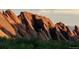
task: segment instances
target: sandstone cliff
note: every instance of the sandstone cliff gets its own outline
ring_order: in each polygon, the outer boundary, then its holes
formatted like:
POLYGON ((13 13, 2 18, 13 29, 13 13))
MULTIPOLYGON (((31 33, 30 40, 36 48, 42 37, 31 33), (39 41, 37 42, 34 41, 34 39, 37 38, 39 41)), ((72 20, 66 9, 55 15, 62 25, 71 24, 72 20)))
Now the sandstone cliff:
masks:
POLYGON ((63 23, 61 22, 54 24, 53 23, 50 19, 44 16, 42 16, 35 14, 27 12, 22 12, 18 15, 17 15, 11 10, 5 10, 7 11, 3 11, 2 14, 0 11, 0 37, 5 37, 10 38, 8 37, 12 37, 16 38, 14 37, 23 38, 29 39, 34 38, 39 38, 43 40, 47 40, 51 39, 58 40, 63 40, 61 39, 68 41, 68 40, 72 40, 75 41, 79 39, 79 30, 78 26, 75 26, 75 28, 72 32, 68 27, 69 26, 67 26, 63 23))

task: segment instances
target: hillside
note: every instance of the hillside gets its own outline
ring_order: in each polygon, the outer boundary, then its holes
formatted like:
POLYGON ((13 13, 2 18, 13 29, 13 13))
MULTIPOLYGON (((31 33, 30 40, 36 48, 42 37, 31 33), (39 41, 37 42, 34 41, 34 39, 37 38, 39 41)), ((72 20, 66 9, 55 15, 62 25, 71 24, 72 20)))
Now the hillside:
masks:
POLYGON ((44 16, 39 15, 31 13, 26 11, 22 12, 18 15, 17 15, 11 10, 5 10, 7 11, 0 12, 0 37, 13 38, 24 38, 30 40, 32 38, 38 38, 44 40, 56 39, 57 40, 62 40, 62 39, 66 41, 78 41, 79 39, 79 30, 78 26, 75 26, 73 31, 72 32, 68 26, 67 26, 62 22, 61 22, 54 24, 53 23, 50 19, 44 16))

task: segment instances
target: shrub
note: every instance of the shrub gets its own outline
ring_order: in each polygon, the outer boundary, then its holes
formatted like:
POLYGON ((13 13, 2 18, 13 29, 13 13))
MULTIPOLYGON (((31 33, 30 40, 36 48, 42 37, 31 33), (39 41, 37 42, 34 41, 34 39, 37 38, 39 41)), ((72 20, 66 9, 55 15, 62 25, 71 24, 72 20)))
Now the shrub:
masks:
POLYGON ((33 38, 29 40, 23 38, 19 39, 21 38, 8 38, 10 39, 4 38, 0 38, 0 48, 3 49, 62 49, 75 48, 79 48, 79 42, 75 42, 73 43, 67 42, 63 40, 60 40, 62 41, 52 39, 48 40, 45 41, 37 38, 33 38))

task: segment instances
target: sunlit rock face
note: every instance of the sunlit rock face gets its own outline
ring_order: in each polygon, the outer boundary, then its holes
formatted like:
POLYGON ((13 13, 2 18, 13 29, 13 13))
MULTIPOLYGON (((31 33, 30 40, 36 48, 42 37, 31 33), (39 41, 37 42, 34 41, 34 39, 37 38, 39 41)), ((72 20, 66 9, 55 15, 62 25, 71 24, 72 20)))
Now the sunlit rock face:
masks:
POLYGON ((77 40, 76 35, 75 36, 74 32, 73 32, 68 28, 69 27, 64 24, 65 23, 60 22, 55 25, 58 31, 62 33, 62 34, 66 39, 67 40, 77 40))
POLYGON ((10 36, 11 35, 12 36, 16 36, 15 30, 14 29, 9 23, 6 19, 4 15, 1 13, 0 14, 0 25, 1 25, 4 32, 6 32, 6 34, 10 36))
POLYGON ((3 32, 3 29, 1 25, 0 26, 0 36, 2 37, 6 36, 5 37, 9 38, 9 36, 3 32))
POLYGON ((51 39, 56 40, 63 40, 61 39, 66 40, 78 40, 79 38, 79 30, 78 26, 75 26, 75 27, 74 31, 72 31, 67 27, 69 26, 67 26, 62 22, 61 22, 54 24, 53 23, 50 19, 44 16, 39 15, 28 12, 27 11, 23 12, 22 12, 18 15, 17 15, 11 10, 5 10, 7 11, 3 11, 2 14, 0 11, 0 37, 5 37, 10 38, 10 37, 14 38, 18 37, 16 38, 23 38, 28 39, 35 38, 39 38, 43 40, 47 40, 51 39))
POLYGON ((41 16, 27 12, 21 12, 21 14, 19 16, 20 20, 21 18, 22 23, 26 29, 26 30, 30 35, 30 36, 34 37, 38 37, 42 39, 48 40, 50 37, 51 39, 49 31, 49 27, 54 27, 54 24, 47 18, 43 16, 41 16))
POLYGON ((33 24, 32 19, 33 21, 32 16, 32 14, 28 12, 21 12, 19 16, 20 19, 22 23, 24 28, 25 28, 25 30, 29 36, 27 37, 32 38, 36 38, 37 36, 37 34, 32 25, 33 24))

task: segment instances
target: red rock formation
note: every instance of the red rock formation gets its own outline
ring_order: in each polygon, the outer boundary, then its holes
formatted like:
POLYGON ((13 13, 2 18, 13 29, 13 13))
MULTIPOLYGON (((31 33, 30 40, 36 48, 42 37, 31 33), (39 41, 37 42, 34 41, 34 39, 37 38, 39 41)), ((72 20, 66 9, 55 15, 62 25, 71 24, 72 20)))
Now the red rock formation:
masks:
POLYGON ((73 32, 76 34, 74 35, 79 35, 79 27, 75 25, 75 28, 73 32))
POLYGON ((48 38, 52 39, 51 38, 49 31, 50 28, 54 28, 54 24, 50 21, 50 19, 44 16, 40 16, 36 15, 36 19, 39 19, 41 24, 42 23, 43 23, 42 28, 44 32, 45 32, 48 37, 48 38))
POLYGON ((9 36, 3 32, 2 26, 0 24, 0 37, 4 37, 9 38, 9 36))
POLYGON ((73 33, 74 33, 77 40, 78 42, 79 40, 79 27, 75 25, 75 29, 74 27, 73 33))
POLYGON ((4 36, 9 38, 10 37, 16 37, 29 39, 34 38, 39 38, 44 40, 55 39, 62 40, 60 39, 69 40, 74 40, 78 39, 79 34, 79 30, 77 26, 75 26, 75 30, 72 32, 65 24, 61 22, 57 23, 54 25, 52 21, 48 18, 44 16, 39 16, 41 15, 34 14, 27 12, 21 12, 20 15, 16 15, 13 11, 9 10, 6 10, 6 11, 2 13, 0 11, 0 36, 3 37, 4 37, 4 36))
POLYGON ((9 10, 6 10, 5 13, 7 13, 12 20, 15 21, 16 24, 21 24, 21 22, 13 11, 9 10))
POLYGON ((21 15, 20 13, 19 17, 23 25, 26 30, 26 31, 29 35, 29 37, 33 38, 37 38, 37 34, 32 25, 33 24, 32 21, 33 20, 32 17, 32 13, 25 12, 21 12, 21 15))
POLYGON ((12 36, 16 36, 16 34, 13 27, 11 26, 2 13, 0 13, 0 25, 6 30, 8 30, 6 31, 12 35, 12 36))
POLYGON ((29 39, 30 39, 30 37, 26 31, 26 30, 23 26, 22 22, 21 21, 13 12, 14 11, 8 10, 4 12, 4 16, 5 14, 8 21, 15 29, 17 36, 18 37, 23 37, 29 39), (28 36, 29 36, 29 37, 28 38, 28 36))
MULTIPOLYGON (((44 18, 41 16, 37 15, 33 15, 33 26, 36 31, 37 33, 38 31, 38 36, 39 34, 42 35, 42 39, 43 37, 46 41, 47 40, 49 39, 48 34, 49 33, 47 28, 45 28, 45 25, 49 25, 47 24, 46 24, 44 20, 46 17, 44 18)), ((47 21, 46 20, 46 22, 47 22, 47 21)), ((40 37, 41 36, 39 36, 39 37, 40 37)))
POLYGON ((66 39, 71 40, 76 40, 75 34, 64 24, 61 22, 60 22, 56 24, 56 28, 61 32, 66 39))

